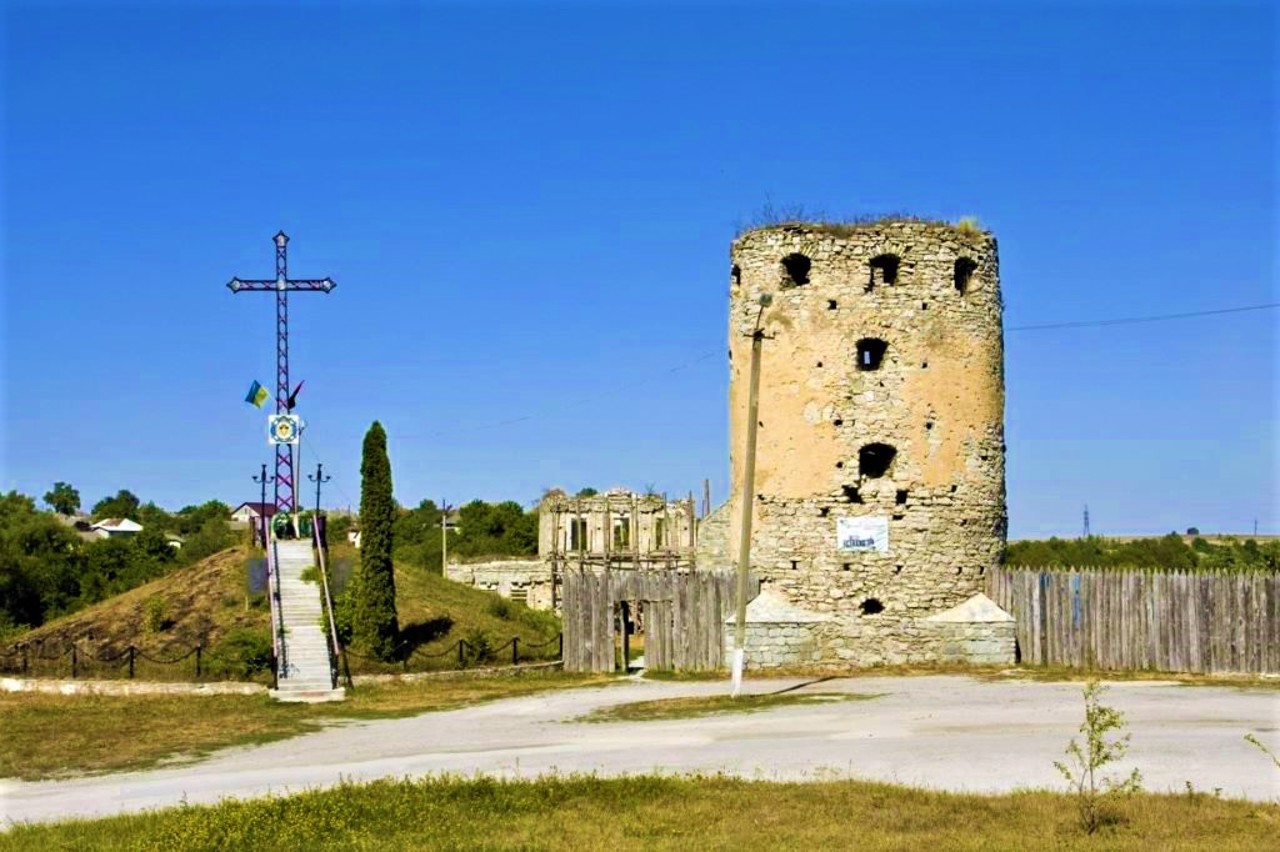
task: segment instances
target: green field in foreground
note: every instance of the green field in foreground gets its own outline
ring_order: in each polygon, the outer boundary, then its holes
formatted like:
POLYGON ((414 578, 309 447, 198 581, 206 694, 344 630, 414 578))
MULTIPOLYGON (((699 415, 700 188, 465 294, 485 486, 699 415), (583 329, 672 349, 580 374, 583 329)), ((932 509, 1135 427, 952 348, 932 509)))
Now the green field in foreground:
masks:
POLYGON ((626 703, 601 708, 573 721, 590 722, 650 721, 692 718, 721 714, 754 712, 792 705, 817 705, 856 700, 875 699, 879 694, 811 692, 805 693, 790 691, 733 697, 722 695, 660 699, 626 703))
POLYGON ((357 687, 344 702, 312 705, 279 703, 264 695, 211 695, 68 696, 30 693, 0 694, 0 777, 30 780, 87 773, 144 768, 177 756, 194 759, 223 747, 265 742, 299 735, 342 720, 405 716, 549 690, 618 682, 608 675, 570 674, 557 671, 530 671, 498 677, 464 673, 357 687))
POLYGON ((377 782, 272 799, 183 807, 142 815, 42 826, 17 826, 0 838, 0 849, 302 850, 363 848, 384 850, 451 849, 659 850, 722 849, 997 850, 1001 849, 1162 850, 1201 849, 1225 852, 1270 848, 1280 830, 1280 806, 1217 799, 1203 794, 1180 796, 1138 795, 1122 803, 1109 824, 1090 837, 1079 831, 1071 798, 1058 793, 1030 792, 990 797, 941 793, 852 781, 781 784, 712 777, 603 779, 571 777, 528 781, 440 779, 377 782))

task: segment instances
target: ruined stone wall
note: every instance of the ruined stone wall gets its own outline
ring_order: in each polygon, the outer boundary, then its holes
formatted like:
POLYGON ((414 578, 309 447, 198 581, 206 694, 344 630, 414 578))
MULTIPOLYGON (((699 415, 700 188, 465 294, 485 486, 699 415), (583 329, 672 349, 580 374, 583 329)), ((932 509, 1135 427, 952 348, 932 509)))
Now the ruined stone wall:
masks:
POLYGON ((522 600, 533 609, 551 610, 556 603, 553 596, 551 564, 541 560, 522 560, 514 559, 462 564, 451 563, 446 566, 445 577, 450 580, 470 585, 483 590, 494 591, 504 597, 522 600))
POLYGON ((697 531, 697 544, 695 556, 695 563, 699 570, 714 570, 734 567, 730 559, 728 547, 729 519, 730 504, 726 501, 699 521, 697 531))
POLYGON ((895 221, 855 227, 787 226, 750 231, 733 242, 729 326, 732 495, 727 534, 728 557, 736 560, 750 349, 762 292, 774 297, 760 318, 768 339, 763 342, 752 566, 771 588, 808 610, 834 616, 823 628, 829 653, 859 663, 911 657, 928 644, 918 620, 959 604, 981 590, 983 573, 1001 558, 1006 530, 1003 413, 1003 349, 996 241, 990 233, 933 223, 895 221), (837 542, 839 519, 883 519, 888 533, 887 552, 866 549, 866 531, 837 542), (874 476, 877 457, 860 452, 874 443, 896 450, 883 475, 874 476), (879 364, 872 368, 879 343, 885 344, 879 364))
POLYGON ((614 491, 587 497, 570 497, 559 491, 549 493, 542 501, 539 512, 539 556, 544 559, 582 555, 603 557, 607 555, 649 557, 679 556, 686 559, 691 558, 696 544, 696 521, 692 499, 667 501, 661 495, 614 491))

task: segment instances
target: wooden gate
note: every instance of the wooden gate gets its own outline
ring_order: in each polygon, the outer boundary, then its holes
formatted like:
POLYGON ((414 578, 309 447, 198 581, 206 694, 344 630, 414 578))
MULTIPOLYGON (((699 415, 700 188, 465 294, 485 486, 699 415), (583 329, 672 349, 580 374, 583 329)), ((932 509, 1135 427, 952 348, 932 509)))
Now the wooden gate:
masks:
MULTIPOLYGON (((729 571, 619 571, 567 568, 563 575, 564 670, 586 672, 613 672, 617 667, 618 606, 625 601, 638 604, 643 615, 646 667, 651 669, 712 670, 723 668, 723 621, 736 607, 736 573, 729 571)), ((749 600, 759 594, 759 579, 752 574, 748 582, 749 600)))

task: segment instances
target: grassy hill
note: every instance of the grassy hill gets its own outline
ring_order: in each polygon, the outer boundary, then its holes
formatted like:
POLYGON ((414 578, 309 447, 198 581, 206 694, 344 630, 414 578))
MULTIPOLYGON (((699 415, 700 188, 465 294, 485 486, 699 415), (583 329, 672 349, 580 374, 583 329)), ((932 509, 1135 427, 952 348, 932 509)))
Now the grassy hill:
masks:
MULTIPOLYGON (((47 659, 32 662, 34 675, 69 675, 71 658, 63 652, 76 642, 79 677, 122 676, 126 673, 124 652, 131 643, 138 649, 135 676, 148 679, 187 680, 194 676, 194 656, 166 666, 151 660, 171 660, 190 653, 197 643, 202 643, 202 676, 264 680, 263 654, 270 650, 269 611, 265 595, 247 593, 246 571, 249 561, 262 554, 239 545, 149 583, 9 639, 0 653, 0 668, 13 673, 20 664, 20 656, 11 650, 23 642, 47 659), (94 658, 116 658, 102 663, 94 658)), ((487 592, 444 579, 422 569, 396 565, 397 610, 406 651, 413 650, 406 667, 411 671, 457 667, 457 655, 445 652, 461 638, 497 647, 518 636, 522 658, 555 658, 555 641, 538 651, 531 647, 554 639, 560 629, 558 619, 487 592)), ((350 656, 352 673, 405 670, 404 664, 386 665, 350 656)), ((343 545, 330 554, 335 562, 356 563, 359 553, 343 545)))

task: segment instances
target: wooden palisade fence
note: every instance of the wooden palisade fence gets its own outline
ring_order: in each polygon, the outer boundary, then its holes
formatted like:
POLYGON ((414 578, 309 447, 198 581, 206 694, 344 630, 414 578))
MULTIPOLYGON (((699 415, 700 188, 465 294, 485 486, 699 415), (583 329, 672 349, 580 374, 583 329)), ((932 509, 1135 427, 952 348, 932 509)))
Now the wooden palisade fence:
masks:
MULTIPOLYGON (((563 575, 564 667, 566 671, 612 672, 616 667, 619 603, 639 604, 644 626, 646 667, 651 669, 712 670, 723 667, 723 622, 736 605, 736 574, 728 571, 622 571, 567 568, 563 575)), ((759 581, 752 576, 748 595, 758 595, 759 581)))
POLYGON ((1024 664, 1127 670, 1280 674, 1280 575, 1261 573, 1170 573, 1114 570, 1000 568, 988 574, 988 596, 1015 617, 1020 661, 1024 664))

